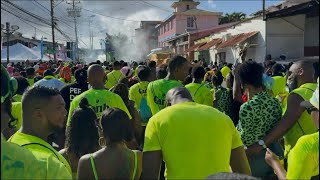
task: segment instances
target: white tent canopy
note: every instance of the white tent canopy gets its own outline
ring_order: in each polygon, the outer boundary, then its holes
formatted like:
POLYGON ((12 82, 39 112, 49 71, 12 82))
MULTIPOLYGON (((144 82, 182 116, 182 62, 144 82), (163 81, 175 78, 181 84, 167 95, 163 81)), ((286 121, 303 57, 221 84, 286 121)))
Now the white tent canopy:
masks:
MULTIPOLYGON (((70 58, 66 57, 65 56, 62 52, 58 53, 57 54, 56 58, 57 60, 66 61, 72 61, 70 58)), ((39 53, 41 53, 40 47, 34 46, 35 47, 31 48, 39 53)), ((43 55, 52 59, 54 58, 53 55, 54 54, 45 54, 43 55)))
MULTIPOLYGON (((37 51, 33 49, 31 49, 19 43, 16 44, 9 47, 9 58, 10 62, 19 62, 28 60, 31 61, 37 61, 41 59, 41 54, 37 51)), ((7 49, 5 48, 1 50, 1 62, 6 62, 7 60, 7 49)), ((45 56, 43 56, 42 60, 44 61, 48 61, 50 60, 49 57, 45 56)))

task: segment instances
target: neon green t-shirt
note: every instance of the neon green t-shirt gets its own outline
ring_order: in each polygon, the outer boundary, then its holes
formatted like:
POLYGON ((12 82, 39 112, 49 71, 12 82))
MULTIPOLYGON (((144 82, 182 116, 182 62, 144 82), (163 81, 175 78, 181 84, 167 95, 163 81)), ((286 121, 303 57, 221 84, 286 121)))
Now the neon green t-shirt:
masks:
MULTIPOLYGON (((285 147, 285 156, 287 156, 289 152, 295 145, 299 138, 304 135, 315 133, 317 129, 313 122, 312 123, 311 115, 306 112, 308 111, 304 111, 299 118, 297 124, 296 122, 292 128, 288 130, 284 137, 285 147)), ((317 87, 317 83, 307 83, 302 85, 298 88, 292 91, 291 93, 295 93, 300 96, 305 100, 303 101, 309 101, 317 87)), ((287 107, 286 105, 285 110, 286 112, 287 107)))
POLYGON ((110 89, 115 85, 116 85, 119 80, 125 76, 119 71, 121 70, 113 70, 113 71, 107 74, 107 80, 105 86, 106 88, 110 89))
POLYGON ((21 128, 22 122, 22 103, 20 102, 13 102, 12 104, 12 108, 11 113, 13 117, 13 118, 17 119, 16 130, 19 130, 21 128))
POLYGON ((287 179, 310 179, 314 176, 319 175, 319 132, 313 134, 302 136, 294 147, 290 152, 288 158, 288 164, 287 179))
POLYGON ((14 143, 27 149, 31 151, 38 159, 45 160, 49 157, 52 156, 56 158, 59 162, 56 163, 61 163, 65 166, 68 171, 70 176, 71 176, 72 172, 70 166, 64 157, 52 147, 52 146, 42 139, 38 137, 22 133, 18 131, 14 134, 14 135, 10 137, 8 141, 14 143))
POLYGON ((22 95, 16 94, 16 95, 12 97, 15 103, 16 102, 21 102, 22 99, 22 95))
POLYGON ((1 136, 1 179, 42 179, 72 179, 71 175, 63 164, 58 161, 55 157, 50 156, 46 158, 40 159, 35 156, 32 152, 13 143, 8 142, 1 136))
POLYGON ((144 152, 155 151, 161 150, 163 159, 166 164, 165 178, 170 179, 204 179, 210 175, 220 172, 230 172, 230 158, 232 149, 238 148, 243 145, 240 136, 229 117, 216 109, 205 105, 198 104, 194 102, 186 102, 167 107, 152 117, 147 124, 145 135, 144 152))
POLYGON ((165 100, 167 92, 171 89, 177 87, 181 87, 184 85, 180 82, 175 80, 169 80, 161 79, 149 83, 147 90, 147 98, 148 104, 150 108, 153 115, 154 115, 161 110, 165 108, 165 100))
POLYGON ((71 117, 73 113, 74 110, 78 107, 80 102, 82 98, 87 98, 90 106, 91 106, 96 113, 97 117, 100 118, 103 111, 110 107, 118 108, 126 112, 130 119, 132 119, 132 118, 128 110, 121 97, 118 95, 108 90, 104 89, 102 90, 90 89, 75 97, 71 103, 70 106, 68 117, 67 126, 71 125, 70 124, 71 117))
POLYGON ((29 78, 31 79, 27 78, 27 80, 29 84, 29 86, 33 86, 34 84, 34 78, 29 78))
POLYGON ((202 84, 196 83, 191 83, 185 86, 188 89, 192 96, 194 101, 197 103, 210 106, 212 107, 213 105, 213 95, 209 89, 202 84))
POLYGON ((139 110, 140 104, 142 97, 147 97, 147 89, 149 82, 145 81, 141 81, 143 82, 140 82, 136 84, 131 87, 130 86, 129 93, 129 99, 135 102, 135 106, 137 110, 138 108, 139 110))
POLYGON ((286 79, 284 77, 280 76, 276 76, 272 77, 274 80, 274 84, 272 88, 273 96, 275 97, 279 95, 280 94, 285 94, 286 92, 286 79))

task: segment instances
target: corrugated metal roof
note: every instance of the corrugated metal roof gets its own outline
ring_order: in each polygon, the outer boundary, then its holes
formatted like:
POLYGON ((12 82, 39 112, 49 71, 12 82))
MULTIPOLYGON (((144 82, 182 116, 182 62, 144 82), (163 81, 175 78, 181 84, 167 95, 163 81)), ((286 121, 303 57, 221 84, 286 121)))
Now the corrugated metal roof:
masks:
POLYGON ((244 41, 258 33, 258 31, 253 31, 255 32, 243 33, 233 36, 228 40, 220 44, 217 48, 219 49, 233 46, 244 41))
POLYGON ((207 43, 205 42, 197 44, 196 44, 185 50, 185 52, 187 52, 198 51, 196 50, 205 44, 207 43))
POLYGON ((214 46, 214 45, 218 45, 217 44, 222 42, 222 39, 220 38, 216 39, 214 39, 208 42, 204 45, 197 49, 197 51, 201 51, 206 50, 214 46))

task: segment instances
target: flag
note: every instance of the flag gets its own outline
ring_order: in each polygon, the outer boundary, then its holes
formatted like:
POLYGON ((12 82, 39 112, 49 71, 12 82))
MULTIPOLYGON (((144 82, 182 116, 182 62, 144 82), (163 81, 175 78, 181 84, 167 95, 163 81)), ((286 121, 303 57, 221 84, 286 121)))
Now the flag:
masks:
POLYGON ((75 61, 75 43, 72 43, 72 60, 75 61))
POLYGON ((43 59, 44 49, 43 40, 43 36, 41 38, 40 49, 41 57, 41 61, 43 59))

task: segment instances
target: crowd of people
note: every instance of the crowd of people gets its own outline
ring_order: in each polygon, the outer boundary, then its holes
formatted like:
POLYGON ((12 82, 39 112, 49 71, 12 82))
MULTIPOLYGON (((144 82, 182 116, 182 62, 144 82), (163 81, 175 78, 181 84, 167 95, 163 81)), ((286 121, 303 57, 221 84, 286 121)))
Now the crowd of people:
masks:
POLYGON ((279 64, 269 59, 262 63, 251 60, 235 64, 211 64, 195 61, 191 62, 181 56, 174 56, 165 64, 158 64, 153 61, 128 63, 124 61, 104 62, 99 61, 88 64, 49 61, 32 63, 28 61, 22 63, 1 65, 1 178, 6 179, 164 179, 303 179, 319 178, 319 62, 304 59, 285 65, 279 64))

